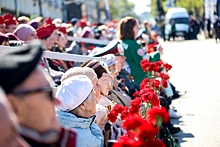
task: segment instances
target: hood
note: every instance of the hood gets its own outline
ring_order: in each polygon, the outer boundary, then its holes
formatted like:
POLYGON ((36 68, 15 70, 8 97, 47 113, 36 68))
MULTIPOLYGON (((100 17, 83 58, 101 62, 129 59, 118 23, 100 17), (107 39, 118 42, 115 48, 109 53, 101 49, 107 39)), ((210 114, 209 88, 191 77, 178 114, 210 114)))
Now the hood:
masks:
POLYGON ((90 126, 93 122, 95 118, 95 116, 93 116, 87 119, 85 118, 79 118, 77 117, 73 114, 65 112, 58 110, 56 110, 56 114, 59 121, 62 126, 70 128, 83 128, 81 129, 89 128, 90 126))

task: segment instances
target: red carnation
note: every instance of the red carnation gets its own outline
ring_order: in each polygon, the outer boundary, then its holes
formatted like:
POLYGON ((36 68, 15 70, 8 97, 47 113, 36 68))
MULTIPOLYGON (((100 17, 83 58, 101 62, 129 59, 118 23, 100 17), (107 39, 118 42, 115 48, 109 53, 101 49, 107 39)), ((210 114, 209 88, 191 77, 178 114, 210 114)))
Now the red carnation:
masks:
POLYGON ((148 92, 146 93, 141 96, 142 100, 146 102, 147 103, 151 103, 153 107, 154 106, 159 106, 160 104, 160 102, 158 96, 153 92, 148 92))
POLYGON ((141 126, 139 128, 139 137, 140 141, 145 141, 147 139, 152 138, 156 136, 159 130, 158 127, 148 122, 145 123, 141 126))
POLYGON ((140 92, 139 91, 135 91, 133 95, 133 97, 140 97, 140 92))
POLYGON ((167 63, 163 64, 163 65, 166 71, 170 70, 172 67, 170 64, 167 63))
POLYGON ((140 98, 135 98, 135 99, 131 101, 129 110, 131 114, 138 114, 139 112, 140 106, 142 102, 142 99, 140 98))
POLYGON ((134 115, 130 117, 125 119, 122 124, 122 127, 127 130, 134 130, 138 128, 144 124, 148 122, 140 116, 138 115, 134 115))
POLYGON ((168 74, 160 73, 158 73, 158 77, 162 77, 160 78, 167 80, 170 78, 168 74))
POLYGON ((169 114, 166 109, 165 107, 159 108, 161 107, 153 107, 150 109, 148 109, 146 113, 147 115, 148 120, 154 124, 157 124, 158 125, 162 123, 163 122, 165 123, 169 121, 169 114))
POLYGON ((163 79, 162 79, 161 83, 164 88, 167 88, 168 86, 168 84, 167 80, 163 79))
POLYGON ((121 119, 123 120, 127 118, 128 117, 130 117, 129 107, 125 106, 123 111, 121 113, 121 119))
POLYGON ((112 121, 110 122, 115 122, 117 119, 118 113, 116 113, 116 112, 112 110, 108 115, 108 120, 112 121))
POLYGON ((160 86, 160 81, 155 79, 151 79, 150 82, 151 86, 155 87, 153 88, 158 88, 159 90, 160 86))
POLYGON ((140 61, 142 62, 140 63, 143 71, 146 72, 148 67, 150 64, 149 60, 145 59, 140 61))
POLYGON ((146 78, 143 80, 142 81, 140 85, 140 89, 144 89, 146 85, 147 87, 149 80, 150 79, 146 78))
POLYGON ((123 106, 119 105, 121 104, 116 104, 113 108, 113 112, 114 110, 117 114, 122 112, 124 110, 123 106))

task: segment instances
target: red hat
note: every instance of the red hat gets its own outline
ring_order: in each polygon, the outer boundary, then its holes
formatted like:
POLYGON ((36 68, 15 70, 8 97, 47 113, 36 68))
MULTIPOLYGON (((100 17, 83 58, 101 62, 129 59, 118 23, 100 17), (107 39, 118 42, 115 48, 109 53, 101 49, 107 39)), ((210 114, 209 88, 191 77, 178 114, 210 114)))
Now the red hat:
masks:
POLYGON ((66 27, 59 27, 58 30, 64 34, 64 35, 67 34, 66 27))
POLYGON ((86 21, 87 20, 81 19, 80 22, 80 27, 83 28, 87 26, 86 21))
POLYGON ((0 24, 4 24, 4 20, 2 16, 0 16, 0 24))
POLYGON ((45 21, 46 24, 52 24, 52 21, 54 21, 50 18, 46 18, 45 21))
POLYGON ((46 37, 51 35, 51 30, 47 28, 42 26, 43 27, 41 27, 36 30, 38 38, 41 39, 45 38, 46 37))
POLYGON ((10 14, 5 14, 7 15, 3 16, 4 22, 6 26, 11 25, 17 25, 17 21, 16 18, 12 17, 14 16, 10 14))
POLYGON ((56 26, 55 24, 47 24, 43 26, 51 31, 51 33, 58 28, 56 26))

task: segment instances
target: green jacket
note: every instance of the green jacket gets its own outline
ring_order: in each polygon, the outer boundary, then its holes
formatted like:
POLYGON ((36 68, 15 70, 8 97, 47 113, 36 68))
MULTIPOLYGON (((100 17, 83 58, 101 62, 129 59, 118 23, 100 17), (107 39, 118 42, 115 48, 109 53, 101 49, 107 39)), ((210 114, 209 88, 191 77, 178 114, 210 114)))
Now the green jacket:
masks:
POLYGON ((124 54, 126 58, 126 60, 129 65, 131 70, 131 74, 134 78, 135 82, 139 85, 143 79, 147 77, 146 73, 143 71, 140 65, 140 61, 142 60, 144 55, 145 55, 145 52, 138 43, 134 40, 124 39, 126 40, 122 40, 122 46, 124 50, 124 54))

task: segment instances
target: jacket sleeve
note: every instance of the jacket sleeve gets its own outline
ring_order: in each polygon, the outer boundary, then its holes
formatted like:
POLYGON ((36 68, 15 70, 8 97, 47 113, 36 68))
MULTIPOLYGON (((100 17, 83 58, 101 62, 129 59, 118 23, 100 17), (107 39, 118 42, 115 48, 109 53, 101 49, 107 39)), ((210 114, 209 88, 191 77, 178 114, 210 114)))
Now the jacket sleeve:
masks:
POLYGON ((98 126, 97 124, 93 123, 92 123, 90 127, 91 131, 91 132, 94 136, 93 140, 95 141, 96 140, 98 142, 100 142, 100 147, 104 147, 104 137, 101 130, 98 126))

